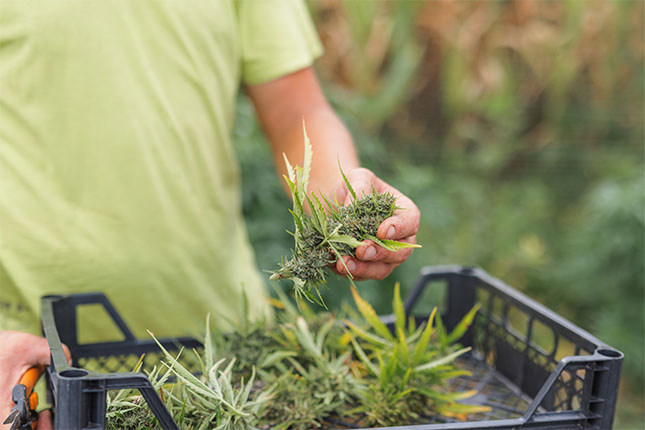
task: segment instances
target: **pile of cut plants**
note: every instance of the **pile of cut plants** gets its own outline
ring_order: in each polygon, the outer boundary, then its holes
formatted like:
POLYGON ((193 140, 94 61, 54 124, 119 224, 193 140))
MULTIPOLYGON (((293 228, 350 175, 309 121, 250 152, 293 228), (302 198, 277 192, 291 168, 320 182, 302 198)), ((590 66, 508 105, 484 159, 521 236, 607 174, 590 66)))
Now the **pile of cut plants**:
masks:
MULTIPOLYGON (((472 322, 478 309, 474 308, 449 332, 435 309, 424 322, 417 326, 415 317, 406 317, 398 283, 394 288, 392 324, 386 325, 360 294, 349 276, 355 307, 345 303, 340 311, 312 310, 310 303, 324 304, 318 287, 324 284, 329 265, 346 255, 354 255, 355 248, 366 238, 392 251, 416 245, 377 239, 376 228, 397 210, 394 196, 373 192, 369 195, 357 196, 341 169, 341 174, 354 201, 346 206, 306 192, 313 152, 305 133, 304 167, 294 167, 286 160, 288 175, 285 179, 292 193, 295 247, 290 258, 284 259, 272 279, 291 279, 297 307, 279 286, 274 285, 277 298, 268 299, 275 310, 275 321, 252 321, 245 315, 228 333, 212 332, 207 319, 203 350, 183 351, 175 355, 159 344, 165 358, 160 365, 148 371, 148 376, 180 429, 297 429, 360 428, 421 423, 435 420, 437 416, 467 419, 467 414, 487 411, 488 407, 459 403, 475 394, 471 391, 453 392, 447 383, 450 379, 470 373, 455 365, 455 360, 469 351, 458 343, 472 322), (199 362, 199 371, 193 374, 183 363, 186 358, 199 362)), ((124 390, 108 394, 107 427, 111 429, 143 429, 159 427, 158 422, 138 392, 124 390)), ((244 310, 248 309, 245 296, 244 310)))
MULTIPOLYGON (((264 429, 360 428, 428 422, 439 416, 465 418, 466 414, 487 411, 487 407, 463 404, 457 401, 473 396, 474 391, 450 392, 447 380, 469 373, 454 364, 455 359, 470 350, 456 343, 472 322, 478 308, 473 308, 451 332, 446 330, 435 310, 423 324, 416 326, 414 318, 406 319, 397 283, 393 300, 394 322, 390 328, 380 320, 372 307, 352 288, 356 309, 346 305, 339 313, 313 312, 305 302, 297 308, 281 290, 276 289, 279 299, 270 300, 276 309, 276 323, 242 321, 229 333, 211 332, 207 321, 203 351, 184 351, 175 356, 160 345, 165 357, 164 363, 148 372, 148 376, 181 429, 264 429), (200 374, 192 374, 182 363, 182 354, 194 355, 200 363, 200 374)), ((109 429, 145 429, 158 427, 158 423, 138 392, 118 391, 108 396, 107 415, 109 429)))

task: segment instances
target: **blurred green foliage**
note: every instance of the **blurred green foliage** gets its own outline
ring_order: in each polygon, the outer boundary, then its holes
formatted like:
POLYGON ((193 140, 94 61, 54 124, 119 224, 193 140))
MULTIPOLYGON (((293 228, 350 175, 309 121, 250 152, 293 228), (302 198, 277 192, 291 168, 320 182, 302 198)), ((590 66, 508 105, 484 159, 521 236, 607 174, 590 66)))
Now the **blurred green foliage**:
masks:
MULTIPOLYGON (((450 264, 476 265, 524 292, 626 353, 616 428, 638 428, 645 422, 644 400, 645 370, 645 205, 644 42, 645 2, 631 1, 560 0, 486 1, 376 1, 328 0, 309 3, 327 52, 317 65, 326 94, 354 136, 363 164, 414 200, 423 214, 418 239, 424 246, 386 280, 361 283, 361 293, 379 312, 386 312, 396 279, 409 289, 423 265, 450 264)), ((272 168, 271 157, 247 99, 240 98, 236 137, 245 182, 244 209, 261 270, 272 270, 291 245, 289 203, 272 168)), ((332 308, 350 297, 345 281, 331 280, 326 300, 332 308)))

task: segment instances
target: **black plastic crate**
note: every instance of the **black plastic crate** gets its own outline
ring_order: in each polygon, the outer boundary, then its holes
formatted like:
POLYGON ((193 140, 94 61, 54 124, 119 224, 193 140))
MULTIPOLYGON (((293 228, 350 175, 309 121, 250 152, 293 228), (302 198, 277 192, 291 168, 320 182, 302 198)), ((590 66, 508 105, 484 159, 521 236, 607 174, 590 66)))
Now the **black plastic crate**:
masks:
MULTIPOLYGON (((468 422, 459 422, 431 415, 426 416, 428 424, 393 427, 388 429, 425 430, 454 429, 611 429, 613 424, 623 354, 553 312, 479 269, 464 268, 459 266, 425 267, 414 289, 405 302, 406 313, 425 320, 431 307, 438 304, 445 324, 449 330, 478 302, 481 308, 471 326, 460 342, 474 349, 460 359, 457 364, 472 371, 472 376, 455 378, 451 382, 455 389, 474 389, 478 394, 463 402, 491 406, 490 412, 471 415, 468 422)), ((118 368, 133 367, 141 354, 146 354, 147 366, 159 358, 159 349, 153 340, 136 339, 103 293, 61 296, 47 296, 42 299, 42 323, 52 354, 52 364, 47 371, 48 385, 55 411, 55 425, 57 429, 74 429, 105 428, 106 391, 126 388, 139 390, 164 428, 177 429, 176 425, 144 373, 116 372, 118 368), (123 333, 124 340, 119 342, 87 344, 78 344, 77 306, 101 304, 123 333), (67 364, 60 342, 65 343, 72 351, 73 367, 67 364)), ((182 346, 198 349, 202 344, 191 337, 161 340, 168 350, 177 350, 182 346)), ((338 421, 338 428, 354 428, 351 422, 338 421)), ((393 316, 381 317, 386 323, 392 323, 393 316)))

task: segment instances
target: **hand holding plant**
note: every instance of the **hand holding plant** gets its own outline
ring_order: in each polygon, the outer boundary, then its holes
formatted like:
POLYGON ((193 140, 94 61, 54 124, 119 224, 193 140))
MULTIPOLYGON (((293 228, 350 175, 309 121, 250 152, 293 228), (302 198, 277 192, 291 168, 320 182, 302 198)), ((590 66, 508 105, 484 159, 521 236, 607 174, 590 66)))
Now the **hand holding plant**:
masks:
POLYGON ((349 179, 338 164, 343 181, 333 197, 308 192, 313 151, 303 124, 304 136, 304 166, 293 166, 284 155, 288 175, 284 178, 290 190, 293 202, 291 213, 294 219, 295 229, 293 233, 295 244, 291 259, 283 260, 279 271, 272 274, 271 279, 291 279, 297 299, 304 298, 324 305, 318 287, 326 282, 325 271, 331 268, 351 279, 384 278, 399 264, 409 256, 411 248, 420 247, 415 240, 420 213, 412 201, 365 169, 354 169, 349 179))
MULTIPOLYGON (((376 237, 382 240, 393 240, 412 245, 416 244, 416 236, 419 226, 420 212, 412 200, 376 176, 370 170, 363 168, 351 170, 347 175, 347 179, 358 198, 368 196, 375 192, 379 194, 388 194, 395 197, 396 210, 392 216, 382 221, 377 230, 376 237)), ((348 275, 348 270, 354 280, 377 279, 385 279, 394 269, 408 258, 413 250, 412 246, 394 251, 383 247, 373 240, 367 239, 355 249, 355 256, 344 256, 342 261, 337 261, 334 267, 336 273, 348 275)), ((336 191, 337 199, 345 205, 351 205, 355 199, 343 180, 336 191)))

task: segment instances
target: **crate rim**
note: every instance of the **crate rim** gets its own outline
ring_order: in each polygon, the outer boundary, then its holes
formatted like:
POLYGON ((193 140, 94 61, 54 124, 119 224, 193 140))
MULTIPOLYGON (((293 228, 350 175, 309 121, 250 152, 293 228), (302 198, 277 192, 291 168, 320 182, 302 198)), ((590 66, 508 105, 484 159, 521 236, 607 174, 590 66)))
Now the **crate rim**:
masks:
MULTIPOLYGON (((489 274, 481 268, 456 265, 424 266, 415 287, 403 303, 407 315, 411 312, 425 285, 432 280, 444 279, 448 276, 461 276, 480 280, 499 291, 512 300, 516 306, 535 314, 538 318, 557 324, 575 337, 594 347, 590 355, 572 355, 561 358, 522 417, 497 420, 436 424, 426 424, 386 427, 369 427, 370 430, 502 429, 518 429, 529 423, 531 427, 539 428, 540 424, 561 424, 568 421, 574 422, 589 418, 579 411, 563 411, 547 413, 536 413, 541 402, 565 367, 571 363, 607 362, 616 361, 618 365, 617 373, 624 356, 622 352, 600 340, 588 332, 541 304, 489 274)), ((177 425, 159 398, 145 374, 132 372, 96 373, 68 364, 63 350, 54 313, 54 303, 72 297, 82 297, 81 302, 94 303, 100 295, 107 303, 106 308, 124 334, 125 340, 108 344, 111 348, 120 346, 132 346, 132 342, 145 347, 152 341, 139 340, 134 337, 118 314, 114 309, 103 293, 81 293, 77 294, 51 295, 42 297, 42 329, 50 347, 51 363, 47 370, 48 387, 54 398, 63 393, 67 396, 71 390, 78 390, 83 383, 95 384, 98 391, 103 391, 103 396, 109 390, 128 388, 139 389, 158 419, 163 428, 178 429, 177 425)), ((169 345, 202 343, 190 337, 160 339, 163 344, 169 345)), ((57 416, 79 415, 75 412, 56 404, 57 416)), ((106 344, 82 344, 85 349, 106 344)), ((385 314, 382 319, 386 322, 394 316, 385 314)), ((98 413, 105 415, 105 404, 102 409, 98 407, 98 413)))

